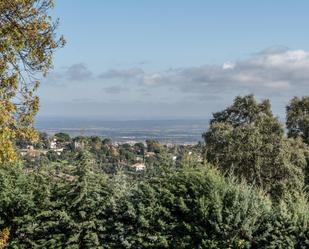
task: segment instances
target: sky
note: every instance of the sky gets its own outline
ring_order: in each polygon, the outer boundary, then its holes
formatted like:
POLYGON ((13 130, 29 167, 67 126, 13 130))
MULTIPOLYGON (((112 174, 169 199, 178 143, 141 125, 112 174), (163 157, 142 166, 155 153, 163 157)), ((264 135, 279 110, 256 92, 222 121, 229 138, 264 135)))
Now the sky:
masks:
POLYGON ((40 117, 61 117, 90 118, 110 120, 145 119, 186 119, 209 118, 212 112, 219 111, 231 104, 234 97, 238 95, 253 94, 260 100, 266 98, 271 100, 274 113, 280 117, 284 117, 285 107, 293 96, 309 95, 309 1, 275 0, 152 0, 88 0, 55 0, 57 6, 51 13, 53 17, 61 19, 57 33, 64 35, 67 41, 66 46, 55 53, 54 68, 42 82, 39 92, 41 103, 40 117))

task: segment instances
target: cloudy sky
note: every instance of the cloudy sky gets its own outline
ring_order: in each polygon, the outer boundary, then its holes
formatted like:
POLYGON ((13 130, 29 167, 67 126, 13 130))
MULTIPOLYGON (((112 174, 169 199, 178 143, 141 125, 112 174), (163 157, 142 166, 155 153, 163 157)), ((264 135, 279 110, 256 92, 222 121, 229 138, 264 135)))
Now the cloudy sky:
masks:
POLYGON ((56 0, 56 7, 52 15, 60 18, 59 33, 65 34, 67 45, 55 55, 54 69, 43 82, 39 91, 41 99, 40 117, 70 117, 108 119, 208 118, 212 112, 220 110, 230 103, 235 96, 253 93, 258 99, 270 98, 276 115, 284 117, 284 109, 290 98, 309 94, 309 1, 249 0, 168 0, 145 1, 133 0, 85 0, 64 1, 56 0))

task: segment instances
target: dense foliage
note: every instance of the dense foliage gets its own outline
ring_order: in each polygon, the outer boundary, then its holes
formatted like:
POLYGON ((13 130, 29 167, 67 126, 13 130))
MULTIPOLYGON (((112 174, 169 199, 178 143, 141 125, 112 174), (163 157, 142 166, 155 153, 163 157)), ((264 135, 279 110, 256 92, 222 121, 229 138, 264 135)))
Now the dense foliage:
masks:
POLYGON ((309 97, 307 96, 308 97, 297 98, 299 97, 294 97, 291 101, 289 105, 287 107, 287 119, 286 123, 288 131, 288 135, 291 137, 301 137, 306 144, 309 144, 309 97))
POLYGON ((304 170, 307 164, 306 159, 308 152, 307 146, 299 139, 287 138, 284 132, 283 126, 279 122, 273 115, 270 109, 270 105, 268 101, 257 103, 254 97, 251 95, 243 97, 237 97, 232 105, 222 112, 216 113, 211 121, 209 130, 203 135, 206 145, 206 156, 209 162, 216 164, 224 171, 233 171, 236 176, 246 179, 248 182, 263 188, 268 193, 275 197, 279 197, 286 192, 295 191, 301 191, 304 186, 304 170))
POLYGON ((220 172, 209 165, 203 165, 193 168, 186 168, 155 175, 150 178, 134 179, 120 172, 112 177, 102 173, 93 163, 89 153, 80 153, 77 159, 78 164, 66 168, 66 173, 59 172, 59 169, 51 168, 34 171, 26 171, 20 167, 1 167, 0 185, 2 190, 0 194, 0 224, 11 232, 7 248, 203 248, 308 248, 308 205, 305 194, 288 195, 279 202, 273 202, 264 192, 249 186, 244 182, 238 182, 233 176, 223 177, 220 172))
MULTIPOLYGON (((154 140, 148 140, 144 143, 114 145, 110 139, 104 139, 95 136, 71 138, 68 134, 58 133, 51 137, 41 132, 39 142, 33 143, 21 162, 13 167, 10 163, 2 164, 0 173, 0 248, 175 248, 309 248, 309 206, 306 191, 308 149, 301 136, 286 136, 283 127, 273 115, 268 100, 258 103, 252 95, 236 98, 233 104, 222 112, 215 113, 208 129, 203 135, 206 144, 169 146, 163 145, 154 140), (145 165, 145 169, 133 168, 137 164, 145 165)), ((15 141, 18 148, 29 148, 29 142, 20 139, 15 141)))
POLYGON ((108 138, 78 136, 72 139, 69 134, 60 132, 50 137, 45 133, 38 134, 32 127, 33 118, 38 110, 39 101, 34 93, 38 86, 37 76, 46 74, 52 65, 52 56, 55 49, 65 43, 55 35, 56 22, 52 22, 48 12, 53 6, 53 0, 0 0, 0 204, 0 248, 52 248, 82 249, 89 248, 116 249, 160 248, 223 248, 267 248, 278 249, 295 248, 300 249, 309 248, 309 207, 307 194, 309 180, 309 97, 293 98, 287 108, 287 135, 283 126, 273 114, 268 99, 258 103, 253 95, 235 98, 234 103, 221 112, 214 113, 208 129, 203 135, 205 144, 168 146, 151 139, 131 145, 127 143, 116 145, 108 138), (21 160, 17 161, 19 151, 21 160))

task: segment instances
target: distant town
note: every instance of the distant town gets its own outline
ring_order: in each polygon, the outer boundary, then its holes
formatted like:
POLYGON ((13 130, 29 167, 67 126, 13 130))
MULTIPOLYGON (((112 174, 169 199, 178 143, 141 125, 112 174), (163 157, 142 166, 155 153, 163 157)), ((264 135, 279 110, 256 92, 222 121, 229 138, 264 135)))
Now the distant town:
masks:
POLYGON ((143 142, 129 140, 126 142, 116 142, 109 138, 103 138, 96 136, 83 136, 71 137, 69 134, 61 132, 50 135, 41 132, 39 135, 39 141, 31 144, 21 141, 17 141, 18 150, 23 159, 32 167, 45 160, 61 163, 64 160, 71 160, 74 158, 71 156, 80 151, 89 150, 95 155, 100 163, 109 164, 116 170, 117 168, 121 167, 135 171, 143 171, 147 169, 147 164, 153 164, 157 156, 164 151, 175 164, 181 160, 185 154, 185 156, 194 158, 195 162, 202 163, 203 159, 202 154, 202 144, 201 142, 193 144, 176 144, 168 143, 164 144, 154 139, 148 139, 143 142))

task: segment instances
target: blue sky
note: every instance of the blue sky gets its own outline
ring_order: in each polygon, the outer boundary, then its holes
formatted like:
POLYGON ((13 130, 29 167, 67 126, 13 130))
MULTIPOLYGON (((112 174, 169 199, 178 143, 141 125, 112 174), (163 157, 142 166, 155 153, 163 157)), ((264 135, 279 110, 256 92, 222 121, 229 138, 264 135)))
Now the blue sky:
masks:
POLYGON ((309 42, 309 28, 309 1, 223 0, 202 1, 198 0, 152 0, 114 0, 64 1, 56 0, 56 7, 51 15, 61 18, 58 32, 66 36, 67 46, 55 54, 54 69, 43 83, 39 93, 42 105, 40 116, 58 116, 95 117, 104 119, 195 118, 209 117, 210 113, 221 109, 232 100, 235 95, 253 93, 259 98, 271 98, 276 114, 283 115, 284 107, 292 96, 303 94, 308 90, 309 75, 305 74, 309 66, 309 42))

